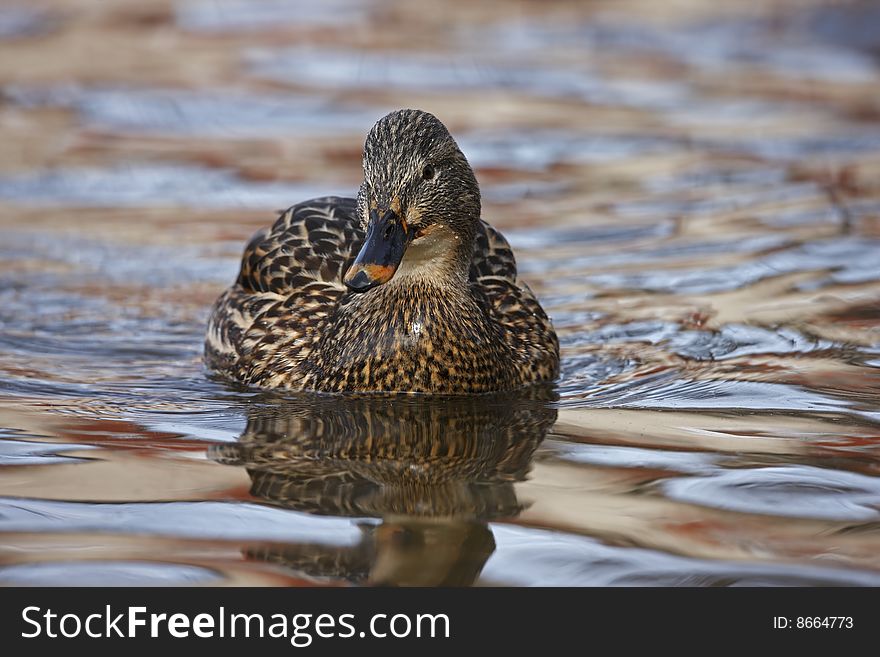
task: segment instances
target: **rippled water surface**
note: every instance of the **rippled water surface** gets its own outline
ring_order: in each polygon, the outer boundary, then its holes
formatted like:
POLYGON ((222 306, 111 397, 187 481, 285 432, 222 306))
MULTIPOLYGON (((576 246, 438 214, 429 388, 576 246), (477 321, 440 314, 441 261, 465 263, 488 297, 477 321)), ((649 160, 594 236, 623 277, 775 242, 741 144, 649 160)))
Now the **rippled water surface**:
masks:
POLYGON ((389 0, 288 3, 275 0, 164 0, 152 3, 43 0, 0 5, 0 584, 200 585, 447 584, 461 585, 880 585, 880 35, 880 13, 872 2, 709 2, 411 3, 389 0), (409 105, 433 111, 447 123, 474 166, 483 189, 485 217, 503 230, 516 250, 520 271, 554 320, 562 345, 562 376, 553 388, 481 399, 347 398, 269 393, 231 387, 206 373, 200 356, 208 306, 234 277, 244 241, 283 207, 312 196, 356 190, 364 134, 382 113, 409 105))

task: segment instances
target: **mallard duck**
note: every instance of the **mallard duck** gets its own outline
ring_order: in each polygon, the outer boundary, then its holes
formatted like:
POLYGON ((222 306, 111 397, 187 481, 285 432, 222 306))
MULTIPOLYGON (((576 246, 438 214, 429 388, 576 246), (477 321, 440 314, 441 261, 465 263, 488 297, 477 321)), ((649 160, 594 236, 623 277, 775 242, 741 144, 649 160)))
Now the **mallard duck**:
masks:
POLYGON ((480 190, 474 173, 449 131, 433 114, 409 109, 392 112, 379 120, 368 133, 363 152, 363 180, 356 199, 329 197, 303 202, 284 211, 272 226, 257 233, 246 247, 237 281, 219 297, 211 313, 205 347, 206 363, 220 373, 248 385, 291 390, 468 394, 508 390, 556 378, 559 368, 558 341, 550 321, 530 289, 518 279, 515 258, 505 238, 481 218, 480 190))

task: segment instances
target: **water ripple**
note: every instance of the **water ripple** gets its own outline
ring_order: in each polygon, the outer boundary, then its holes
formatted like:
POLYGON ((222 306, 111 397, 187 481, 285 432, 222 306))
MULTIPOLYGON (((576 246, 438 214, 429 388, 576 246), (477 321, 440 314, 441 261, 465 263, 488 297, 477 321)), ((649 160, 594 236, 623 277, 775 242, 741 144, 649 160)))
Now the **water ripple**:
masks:
POLYGON ((786 586, 880 586, 880 575, 869 571, 796 564, 709 560, 687 558, 644 549, 609 546, 593 539, 554 532, 495 525, 494 532, 499 548, 483 569, 483 578, 489 582, 499 582, 510 585, 537 586, 786 586))
POLYGON ((178 164, 172 165, 131 164, 110 169, 92 168, 59 168, 24 174, 11 175, 0 178, 0 199, 39 206, 117 207, 185 207, 196 208, 253 207, 275 209, 291 206, 291 199, 307 198, 347 193, 343 186, 246 181, 229 170, 178 164))
POLYGON ((189 565, 143 561, 103 561, 91 563, 85 562, 65 561, 21 564, 0 567, 0 583, 6 586, 59 586, 103 586, 114 587, 207 585, 216 584, 221 578, 220 574, 209 569, 189 565))
POLYGON ((880 478, 837 470, 825 469, 802 465, 780 467, 753 468, 744 470, 721 470, 709 476, 666 480, 661 485, 664 493, 672 498, 691 503, 744 512, 794 517, 861 521, 880 519, 880 478))

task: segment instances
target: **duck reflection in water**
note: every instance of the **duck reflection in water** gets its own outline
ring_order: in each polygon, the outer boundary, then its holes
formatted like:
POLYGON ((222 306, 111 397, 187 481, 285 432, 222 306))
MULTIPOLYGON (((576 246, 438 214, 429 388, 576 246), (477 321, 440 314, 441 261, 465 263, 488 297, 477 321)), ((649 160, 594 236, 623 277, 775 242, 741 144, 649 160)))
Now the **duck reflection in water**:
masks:
POLYGON ((473 584, 496 546, 488 522, 517 516, 524 507, 512 485, 526 477, 533 454, 557 418, 550 387, 534 387, 521 393, 463 398, 311 396, 253 405, 246 429, 237 443, 212 447, 210 454, 216 461, 245 468, 251 480, 251 494, 269 504, 308 513, 362 519, 359 543, 343 547, 320 544, 275 544, 247 549, 247 558, 275 562, 308 577, 334 578, 360 584, 399 586, 461 586, 473 584))

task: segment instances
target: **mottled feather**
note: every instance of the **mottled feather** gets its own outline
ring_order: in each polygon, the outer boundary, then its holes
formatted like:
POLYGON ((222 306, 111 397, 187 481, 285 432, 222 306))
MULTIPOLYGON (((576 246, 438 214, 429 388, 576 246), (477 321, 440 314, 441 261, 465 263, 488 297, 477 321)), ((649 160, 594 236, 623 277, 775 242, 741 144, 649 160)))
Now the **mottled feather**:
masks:
POLYGON ((308 390, 383 390, 435 392, 481 392, 516 388, 531 382, 555 378, 558 346, 550 321, 527 286, 517 280, 515 258, 502 234, 481 220, 468 279, 474 303, 464 304, 434 290, 411 289, 395 300, 389 293, 400 288, 376 289, 371 307, 345 313, 347 306, 362 306, 365 296, 349 293, 341 280, 364 241, 364 233, 355 216, 355 199, 329 197, 301 203, 285 211, 270 229, 258 232, 245 249, 238 279, 218 300, 212 312, 206 343, 206 361, 213 369, 251 385, 308 390), (434 342, 421 350, 405 349, 405 335, 416 321, 436 328, 434 342), (357 363, 347 370, 340 363, 357 363))

